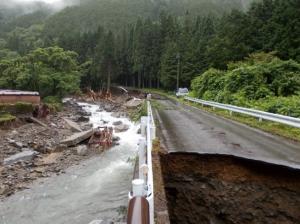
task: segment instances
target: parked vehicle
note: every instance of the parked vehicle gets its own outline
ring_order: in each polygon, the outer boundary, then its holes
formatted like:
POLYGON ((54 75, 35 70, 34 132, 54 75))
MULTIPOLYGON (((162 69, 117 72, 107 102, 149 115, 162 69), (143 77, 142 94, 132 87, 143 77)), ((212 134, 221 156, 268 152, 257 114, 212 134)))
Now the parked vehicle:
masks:
POLYGON ((176 93, 177 98, 178 97, 187 96, 189 94, 189 90, 186 88, 179 88, 176 93))

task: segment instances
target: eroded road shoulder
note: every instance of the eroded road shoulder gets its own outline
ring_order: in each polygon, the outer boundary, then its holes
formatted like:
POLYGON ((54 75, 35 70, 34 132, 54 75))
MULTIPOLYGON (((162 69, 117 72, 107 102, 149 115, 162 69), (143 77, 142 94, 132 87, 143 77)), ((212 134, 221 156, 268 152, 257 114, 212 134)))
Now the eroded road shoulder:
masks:
POLYGON ((272 223, 276 224, 279 223, 294 224, 299 223, 300 217, 299 209, 300 207, 300 171, 281 166, 276 166, 265 163, 228 156, 218 155, 205 155, 181 153, 161 154, 161 162, 166 192, 171 223, 209 224, 213 223, 222 224, 272 223))

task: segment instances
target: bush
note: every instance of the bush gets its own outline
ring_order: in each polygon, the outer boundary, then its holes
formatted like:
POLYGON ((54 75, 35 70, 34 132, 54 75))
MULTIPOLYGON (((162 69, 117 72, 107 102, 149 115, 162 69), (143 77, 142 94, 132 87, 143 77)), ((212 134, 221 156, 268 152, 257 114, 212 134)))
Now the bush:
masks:
POLYGON ((49 108, 52 112, 61 111, 62 109, 62 102, 60 98, 56 96, 48 96, 43 99, 43 103, 45 103, 49 108))
POLYGON ((210 69, 193 80, 191 85, 193 94, 197 97, 202 99, 209 100, 246 107, 251 107, 267 111, 291 116, 300 117, 300 64, 291 60, 287 61, 283 61, 275 57, 272 54, 260 53, 254 54, 244 61, 228 64, 229 69, 226 71, 222 71, 214 69, 210 69))

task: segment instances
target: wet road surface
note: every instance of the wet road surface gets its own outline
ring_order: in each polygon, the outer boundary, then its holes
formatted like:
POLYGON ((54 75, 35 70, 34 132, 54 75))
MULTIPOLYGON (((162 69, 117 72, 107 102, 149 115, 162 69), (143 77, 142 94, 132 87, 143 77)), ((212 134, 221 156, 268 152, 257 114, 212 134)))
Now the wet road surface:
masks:
POLYGON ((162 106, 155 112, 159 121, 164 143, 169 152, 194 152, 202 154, 226 154, 268 162, 300 169, 300 143, 296 142, 261 131, 242 124, 237 122, 233 121, 213 115, 199 109, 168 100, 160 100, 158 101, 162 106))

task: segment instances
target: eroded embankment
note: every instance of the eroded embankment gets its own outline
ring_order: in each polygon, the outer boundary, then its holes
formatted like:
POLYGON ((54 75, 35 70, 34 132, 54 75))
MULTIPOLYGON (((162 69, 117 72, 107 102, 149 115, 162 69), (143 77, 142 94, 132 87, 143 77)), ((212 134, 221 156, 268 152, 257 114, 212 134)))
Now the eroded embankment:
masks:
POLYGON ((168 203, 168 207, 171 223, 223 224, 274 223, 299 223, 300 217, 300 172, 286 168, 243 159, 226 156, 216 155, 210 155, 188 154, 169 154, 161 155, 161 163, 168 203))

